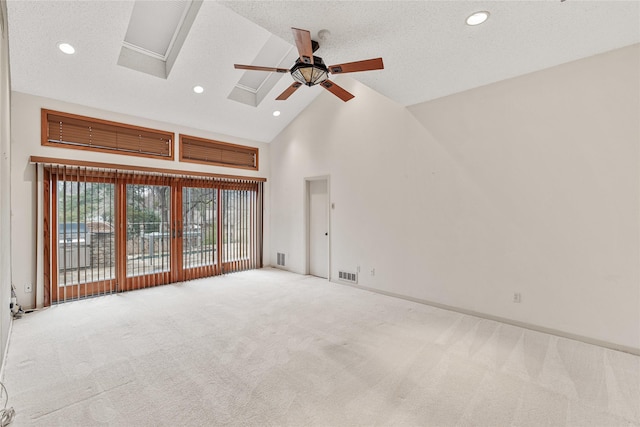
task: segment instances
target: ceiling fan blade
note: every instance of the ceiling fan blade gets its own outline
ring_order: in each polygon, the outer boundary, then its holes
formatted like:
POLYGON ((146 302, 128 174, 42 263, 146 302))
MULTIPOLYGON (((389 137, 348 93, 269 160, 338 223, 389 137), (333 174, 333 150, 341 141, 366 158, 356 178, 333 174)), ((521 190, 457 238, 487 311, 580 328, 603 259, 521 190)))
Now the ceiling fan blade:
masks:
POLYGON ((355 96, 344 89, 333 82, 329 80, 325 80, 325 81, 321 83, 321 86, 338 97, 345 102, 349 101, 351 99, 355 96))
POLYGON ((292 27, 292 31, 294 35, 296 45, 299 53, 300 59, 303 63, 309 64, 313 64, 313 50, 312 45, 311 36, 309 31, 295 28, 292 27))
POLYGON ((277 100, 285 100, 299 88, 302 84, 298 82, 295 82, 292 84, 283 92, 275 99, 277 100))
POLYGON ((340 64, 332 65, 328 67, 331 74, 345 73, 365 71, 383 69, 384 67, 382 58, 374 58, 376 59, 371 59, 340 64))
POLYGON ((234 68, 237 69, 263 71, 282 73, 288 73, 289 71, 290 70, 285 68, 267 67, 248 65, 234 64, 234 68))

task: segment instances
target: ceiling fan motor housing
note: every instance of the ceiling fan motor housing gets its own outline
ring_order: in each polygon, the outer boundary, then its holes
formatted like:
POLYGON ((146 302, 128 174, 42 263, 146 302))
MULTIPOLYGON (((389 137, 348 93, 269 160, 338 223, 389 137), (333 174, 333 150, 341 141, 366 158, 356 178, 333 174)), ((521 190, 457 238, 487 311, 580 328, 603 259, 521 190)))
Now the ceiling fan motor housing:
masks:
POLYGON ((308 64, 303 62, 299 59, 297 59, 295 65, 290 70, 292 77, 299 83, 309 86, 313 86, 323 82, 328 79, 328 75, 329 71, 322 58, 313 55, 313 64, 308 64))

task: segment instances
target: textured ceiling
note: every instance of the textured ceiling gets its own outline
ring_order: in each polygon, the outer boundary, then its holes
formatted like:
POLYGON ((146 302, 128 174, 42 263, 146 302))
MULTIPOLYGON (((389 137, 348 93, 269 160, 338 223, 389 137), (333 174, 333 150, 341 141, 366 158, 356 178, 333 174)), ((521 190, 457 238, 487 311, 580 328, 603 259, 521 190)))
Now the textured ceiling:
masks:
MULTIPOLYGON (((116 65, 134 4, 129 1, 8 1, 11 74, 13 90, 252 140, 270 141, 318 95, 331 96, 318 87, 300 89, 286 101, 273 100, 293 81, 285 74, 257 108, 226 99, 243 72, 233 68, 234 63, 251 64, 272 33, 293 45, 290 27, 309 29, 315 40, 320 29, 328 29, 330 33, 316 53, 329 65, 381 56, 385 64, 385 70, 350 74, 354 78, 403 105, 410 105, 628 45, 640 42, 640 1, 537 0, 533 1, 306 1, 302 2, 268 1, 204 2, 167 80, 116 65), (466 26, 463 19, 476 10, 489 10, 492 16, 485 24, 475 27, 466 26), (55 48, 58 41, 68 41, 77 48, 76 54, 66 57, 55 48), (206 88, 202 95, 195 95, 191 89, 196 83, 206 88), (283 111, 280 117, 272 117, 273 110, 283 111)), ((343 102, 336 98, 334 108, 341 108, 343 102)))

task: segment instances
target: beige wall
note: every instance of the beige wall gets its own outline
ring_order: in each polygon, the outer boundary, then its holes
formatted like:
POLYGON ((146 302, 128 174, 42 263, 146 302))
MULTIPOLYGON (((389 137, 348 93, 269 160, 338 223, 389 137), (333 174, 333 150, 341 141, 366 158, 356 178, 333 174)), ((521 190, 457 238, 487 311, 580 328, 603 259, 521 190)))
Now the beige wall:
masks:
POLYGON ((289 269, 304 273, 304 177, 330 175, 331 215, 331 277, 337 281, 337 270, 359 271, 359 286, 507 320, 633 351, 640 352, 640 179, 638 166, 640 133, 639 46, 636 45, 407 108, 402 107, 347 77, 338 81, 357 96, 345 105, 327 93, 322 95, 272 142, 271 257, 277 252, 289 253, 289 269), (513 303, 513 294, 522 294, 522 303, 513 303))
MULTIPOLYGON (((269 162, 269 144, 246 140, 165 123, 120 114, 21 93, 12 92, 11 119, 12 123, 11 142, 12 185, 11 200, 14 214, 12 228, 13 279, 20 303, 29 308, 41 305, 43 292, 42 274, 36 274, 36 266, 42 263, 42 251, 36 249, 36 240, 43 241, 37 218, 36 201, 40 199, 35 166, 29 162, 30 156, 39 156, 163 168, 268 178, 270 169, 269 162), (42 146, 40 140, 40 116, 42 108, 50 109, 173 132, 178 139, 180 133, 259 147, 260 171, 253 171, 186 163, 181 163, 176 160, 172 161, 133 157, 114 154, 92 152, 54 147, 42 146), (27 284, 33 284, 35 292, 26 294, 23 287, 27 284)), ((269 230, 265 226, 265 256, 268 255, 269 230)), ((268 225, 269 209, 267 200, 265 207, 265 220, 268 225)), ((265 197, 268 199, 269 183, 265 184, 265 197)))
POLYGON ((10 155, 11 151, 10 142, 10 84, 9 51, 6 12, 6 2, 2 0, 0 4, 0 13, 1 17, 0 24, 1 33, 0 50, 0 350, 1 364, 3 365, 11 317, 9 309, 12 277, 11 270, 11 170, 10 155))

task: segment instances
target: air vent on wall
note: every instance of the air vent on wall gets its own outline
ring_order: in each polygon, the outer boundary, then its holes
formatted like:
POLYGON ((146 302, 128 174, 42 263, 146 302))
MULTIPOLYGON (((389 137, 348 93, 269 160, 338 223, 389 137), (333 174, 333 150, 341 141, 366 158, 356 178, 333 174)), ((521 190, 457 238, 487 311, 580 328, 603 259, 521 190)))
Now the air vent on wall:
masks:
POLYGON ((357 277, 357 273, 346 272, 344 271, 339 271, 339 273, 338 278, 343 281, 354 283, 357 283, 358 281, 357 277))
POLYGON ((277 253, 277 265, 280 266, 285 266, 285 254, 283 253, 277 253))

